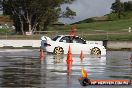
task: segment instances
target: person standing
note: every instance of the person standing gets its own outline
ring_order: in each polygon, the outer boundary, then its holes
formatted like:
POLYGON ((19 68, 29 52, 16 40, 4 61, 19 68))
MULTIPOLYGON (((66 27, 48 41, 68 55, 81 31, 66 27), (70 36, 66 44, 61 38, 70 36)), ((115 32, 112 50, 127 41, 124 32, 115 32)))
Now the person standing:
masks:
POLYGON ((77 31, 76 26, 72 26, 71 29, 70 35, 76 36, 77 35, 77 31))

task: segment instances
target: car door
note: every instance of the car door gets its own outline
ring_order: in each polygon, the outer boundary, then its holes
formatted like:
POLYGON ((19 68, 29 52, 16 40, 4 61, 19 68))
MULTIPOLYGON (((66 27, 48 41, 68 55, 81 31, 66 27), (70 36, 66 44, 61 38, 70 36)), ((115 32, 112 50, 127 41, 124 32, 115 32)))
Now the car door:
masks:
POLYGON ((77 36, 65 36, 61 38, 59 42, 59 47, 60 45, 63 49, 65 54, 69 53, 68 52, 69 46, 71 47, 71 52, 74 54, 80 54, 81 53, 81 49, 84 53, 88 54, 89 49, 86 43, 86 41, 81 38, 77 36))
POLYGON ((63 48, 64 52, 64 54, 67 54, 68 50, 70 44, 71 47, 71 41, 69 36, 63 36, 59 41, 59 46, 61 46, 63 48))
POLYGON ((86 49, 84 48, 85 46, 84 42, 86 42, 78 37, 74 36, 65 36, 61 38, 59 42, 59 44, 63 49, 65 54, 69 53, 68 52, 69 47, 70 45, 71 51, 73 54, 79 54, 81 51, 82 50, 86 49))
POLYGON ((80 54, 81 52, 81 50, 86 53, 87 53, 88 49, 86 42, 86 41, 81 38, 77 36, 74 36, 72 39, 71 47, 72 47, 74 53, 76 54, 80 54))

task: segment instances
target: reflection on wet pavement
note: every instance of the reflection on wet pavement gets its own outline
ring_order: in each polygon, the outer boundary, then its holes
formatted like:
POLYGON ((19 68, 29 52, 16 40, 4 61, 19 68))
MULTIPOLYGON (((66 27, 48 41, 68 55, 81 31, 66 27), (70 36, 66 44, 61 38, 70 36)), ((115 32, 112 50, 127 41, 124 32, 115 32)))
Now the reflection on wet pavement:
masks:
MULTIPOLYGON (((51 54, 46 54, 44 59, 43 60, 45 61, 41 61, 39 57, 39 56, 39 52, 35 52, 38 53, 38 56, 35 57, 34 55, 30 54, 27 56, 19 57, 19 55, 14 57, 13 56, 11 57, 5 55, 0 57, 0 87, 25 87, 54 88, 82 88, 78 81, 78 77, 81 76, 81 70, 83 66, 84 68, 84 69, 88 71, 89 77, 91 79, 128 79, 132 80, 132 63, 128 60, 130 55, 130 52, 128 51, 109 51, 108 50, 106 58, 105 56, 99 57, 85 56, 85 57, 82 62, 78 55, 73 55, 73 61, 72 65, 67 65, 66 60, 67 59, 66 55, 62 56, 55 56, 51 54)), ((131 86, 88 86, 91 88, 117 88, 131 88, 131 86)))

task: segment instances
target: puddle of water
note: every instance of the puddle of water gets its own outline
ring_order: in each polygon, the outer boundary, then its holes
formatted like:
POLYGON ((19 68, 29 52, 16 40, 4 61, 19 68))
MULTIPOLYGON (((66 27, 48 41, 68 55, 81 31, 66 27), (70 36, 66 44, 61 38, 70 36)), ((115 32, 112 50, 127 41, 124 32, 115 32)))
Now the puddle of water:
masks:
MULTIPOLYGON (((131 52, 127 51, 109 51, 108 50, 106 58, 105 56, 98 58, 87 56, 86 55, 82 62, 81 61, 79 57, 79 55, 73 55, 73 61, 72 65, 67 65, 66 60, 67 59, 66 55, 62 56, 54 56, 51 54, 47 55, 46 54, 43 62, 41 62, 39 57, 28 57, 30 56, 23 57, 15 56, 17 57, 0 57, 0 86, 3 87, 31 87, 50 88, 82 88, 78 81, 78 77, 81 76, 81 70, 83 66, 86 71, 88 71, 89 79, 128 79, 132 80, 132 63, 128 60, 130 56, 131 52)), ((131 88, 132 86, 88 86, 91 88, 114 88, 131 88)), ((31 54, 29 55, 32 56, 31 54)))

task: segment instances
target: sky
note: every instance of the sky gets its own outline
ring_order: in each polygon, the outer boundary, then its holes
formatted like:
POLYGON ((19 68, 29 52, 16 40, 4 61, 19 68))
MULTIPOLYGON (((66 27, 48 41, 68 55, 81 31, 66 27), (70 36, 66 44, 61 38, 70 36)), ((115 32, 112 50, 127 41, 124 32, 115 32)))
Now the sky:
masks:
MULTIPOLYGON (((109 14, 111 11, 111 9, 110 9, 113 2, 114 4, 115 0, 76 0, 76 1, 69 5, 62 5, 62 8, 66 8, 68 6, 74 11, 76 12, 76 17, 75 15, 74 19, 70 20, 72 19, 67 19, 63 18, 59 19, 59 21, 64 23, 68 24, 83 20, 91 17, 102 16, 106 14, 109 14)), ((132 0, 120 0, 124 2, 125 1, 132 1, 132 0)))

